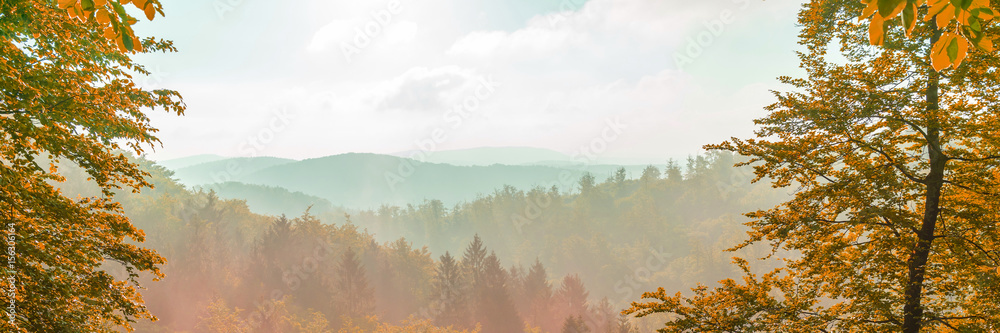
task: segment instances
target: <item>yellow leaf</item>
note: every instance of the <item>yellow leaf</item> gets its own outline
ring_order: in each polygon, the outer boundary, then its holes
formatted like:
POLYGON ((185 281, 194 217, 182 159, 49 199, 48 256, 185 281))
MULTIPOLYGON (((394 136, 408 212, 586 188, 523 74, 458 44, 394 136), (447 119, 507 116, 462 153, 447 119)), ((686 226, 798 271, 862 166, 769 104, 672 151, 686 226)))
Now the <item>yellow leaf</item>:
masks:
POLYGON ((956 10, 956 20, 962 25, 969 25, 969 18, 971 17, 971 13, 969 11, 963 10, 956 10))
MULTIPOLYGON (((878 7, 877 4, 878 4, 878 0, 869 0, 867 7, 863 10, 863 12, 859 18, 859 20, 867 18, 874 14, 878 7)), ((861 1, 864 2, 864 0, 861 1)))
POLYGON ((955 10, 949 10, 955 7, 949 5, 948 8, 937 15, 937 21, 936 21, 938 28, 942 28, 946 27, 955 16, 955 10))
POLYGON ((114 28, 111 26, 109 26, 104 29, 104 37, 107 39, 113 39, 115 38, 117 34, 116 35, 114 28))
POLYGON ((950 0, 930 0, 929 4, 930 8, 927 14, 924 19, 925 22, 933 18, 940 13, 950 6, 950 0))
POLYGON ((154 19, 155 15, 155 10, 154 5, 150 4, 145 7, 144 11, 147 18, 151 21, 154 19))
POLYGON ((116 38, 117 45, 119 49, 122 53, 124 53, 128 51, 123 41, 123 36, 118 36, 117 40, 116 38))
POLYGON ((884 19, 877 13, 872 16, 869 26, 870 43, 873 45, 883 45, 884 41, 884 19))
POLYGON ((136 7, 142 10, 143 9, 145 8, 147 0, 132 0, 132 4, 136 7))
POLYGON ((110 15, 106 9, 102 8, 97 11, 97 12, 95 16, 98 23, 102 25, 106 25, 111 22, 110 15))
POLYGON ((947 51, 947 47, 951 40, 947 36, 943 36, 932 46, 931 59, 932 66, 935 71, 940 71, 946 68, 951 65, 951 62, 948 55, 947 51))
POLYGON ((107 4, 107 0, 94 0, 94 3, 96 7, 103 7, 107 4))
POLYGON ((133 42, 134 50, 138 52, 142 52, 143 50, 143 48, 141 43, 138 37, 132 36, 133 42))
POLYGON ((70 8, 70 7, 74 6, 77 1, 78 0, 59 0, 58 5, 59 3, 59 8, 64 9, 70 8))
POLYGON ((980 48, 988 52, 993 52, 994 50, 993 44, 991 39, 987 38, 984 38, 980 40, 980 42, 976 45, 980 48))

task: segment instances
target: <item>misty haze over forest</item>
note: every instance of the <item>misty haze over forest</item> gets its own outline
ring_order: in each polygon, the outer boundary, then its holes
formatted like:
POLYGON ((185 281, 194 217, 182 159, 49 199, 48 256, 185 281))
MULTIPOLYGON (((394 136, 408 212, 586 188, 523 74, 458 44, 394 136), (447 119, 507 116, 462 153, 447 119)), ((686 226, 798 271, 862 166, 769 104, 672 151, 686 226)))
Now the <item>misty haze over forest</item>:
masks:
POLYGON ((243 0, 0 0, 0 229, 5 247, 0 253, 0 332, 303 333, 969 332, 1000 332, 1000 62, 995 46, 1000 2, 984 0, 704 0, 309 0, 282 2, 243 0))

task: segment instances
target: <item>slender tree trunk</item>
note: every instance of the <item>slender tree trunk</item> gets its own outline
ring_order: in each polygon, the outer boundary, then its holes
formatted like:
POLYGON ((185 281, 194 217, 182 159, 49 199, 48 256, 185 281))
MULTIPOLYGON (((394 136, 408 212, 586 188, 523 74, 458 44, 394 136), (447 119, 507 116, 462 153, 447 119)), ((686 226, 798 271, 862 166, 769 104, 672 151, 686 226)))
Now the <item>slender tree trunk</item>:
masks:
MULTIPOLYGON (((947 160, 940 150, 939 97, 939 74, 932 69, 928 69, 929 73, 926 94, 928 124, 927 129, 927 147, 929 159, 930 170, 925 180, 925 199, 924 214, 921 226, 918 232, 918 241, 908 261, 908 283, 905 287, 904 298, 904 315, 902 329, 903 333, 918 333, 922 326, 923 317, 922 294, 926 265, 929 258, 936 227, 936 223, 940 212, 940 201, 941 193, 944 182, 944 171, 947 160)), ((934 27, 934 32, 931 38, 931 46, 941 37, 941 31, 934 27)))

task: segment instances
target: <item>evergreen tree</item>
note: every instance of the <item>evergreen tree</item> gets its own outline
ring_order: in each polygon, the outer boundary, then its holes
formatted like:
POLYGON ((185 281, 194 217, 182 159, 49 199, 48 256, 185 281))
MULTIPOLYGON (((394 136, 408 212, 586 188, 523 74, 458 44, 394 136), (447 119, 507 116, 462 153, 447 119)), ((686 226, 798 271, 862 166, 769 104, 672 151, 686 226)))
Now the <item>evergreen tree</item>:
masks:
POLYGON ((588 172, 583 175, 579 181, 580 191, 581 195, 586 195, 590 193, 595 188, 596 184, 595 177, 590 173, 588 172))
POLYGON ((628 316, 624 314, 619 314, 613 333, 638 333, 639 329, 635 325, 631 323, 628 316))
POLYGON ((458 262, 447 252, 441 258, 436 270, 436 276, 433 283, 434 292, 432 301, 434 312, 434 325, 445 327, 454 325, 455 327, 466 328, 471 327, 469 319, 471 315, 467 306, 468 298, 468 289, 458 262))
POLYGON ((284 267, 280 264, 287 259, 280 254, 292 243, 292 237, 291 223, 285 216, 281 216, 272 223, 254 246, 249 276, 257 278, 263 289, 262 292, 267 292, 275 288, 280 288, 283 283, 281 274, 284 267))
POLYGON ((683 177, 682 172, 679 165, 674 159, 669 160, 665 170, 665 177, 668 181, 675 182, 679 182, 683 181, 683 177))
POLYGON ((349 247, 344 253, 336 271, 337 278, 335 284, 334 304, 339 313, 353 318, 357 318, 372 314, 374 311, 374 294, 373 289, 369 287, 368 279, 364 268, 353 249, 349 247))
POLYGON ((621 197, 625 195, 625 190, 627 175, 627 170, 623 167, 619 167, 615 172, 609 179, 609 183, 612 185, 611 193, 612 192, 616 198, 621 197))
POLYGON ((590 317, 586 318, 589 324, 594 327, 595 332, 604 333, 610 333, 615 332, 617 325, 617 315, 615 310, 610 303, 607 297, 604 297, 592 310, 590 317))
POLYGON ((639 179, 642 187, 647 187, 659 180, 661 176, 661 172, 656 166, 650 165, 644 169, 642 174, 639 179))
POLYGON ((500 333, 523 332, 524 324, 518 315, 508 291, 508 274, 501 264, 494 252, 484 260, 484 271, 479 285, 476 289, 476 319, 482 325, 484 333, 496 332, 500 333))
POLYGON ((583 319, 579 316, 571 316, 566 318, 563 325, 561 332, 564 333, 587 333, 591 332, 591 331, 583 319))
POLYGON ((547 331, 553 331, 557 329, 559 322, 551 320, 552 314, 551 310, 552 290, 551 284, 548 282, 547 273, 545 268, 540 261, 536 258, 536 262, 530 269, 525 277, 523 284, 523 291, 526 302, 521 305, 525 314, 525 318, 528 323, 534 326, 541 327, 547 331))
POLYGON ((483 272, 484 262, 487 255, 487 250, 477 233, 472 241, 468 246, 464 254, 462 262, 463 267, 471 281, 472 287, 478 286, 480 277, 483 272))
POLYGON ((582 317, 589 315, 589 308, 587 304, 589 293, 586 289, 582 281, 577 274, 564 276, 560 289, 556 292, 555 299, 555 306, 560 313, 560 318, 575 316, 582 317))

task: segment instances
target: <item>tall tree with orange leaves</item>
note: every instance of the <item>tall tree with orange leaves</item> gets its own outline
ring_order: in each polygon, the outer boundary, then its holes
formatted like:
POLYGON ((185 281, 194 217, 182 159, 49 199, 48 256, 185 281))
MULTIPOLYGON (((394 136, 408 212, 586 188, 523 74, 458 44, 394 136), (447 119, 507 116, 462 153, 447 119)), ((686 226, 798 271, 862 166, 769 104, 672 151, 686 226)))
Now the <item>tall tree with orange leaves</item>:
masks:
MULTIPOLYGON (((145 112, 153 107, 180 114, 185 110, 178 92, 168 90, 144 90, 133 82, 133 75, 149 75, 148 71, 129 58, 135 52, 174 51, 170 41, 137 38, 130 26, 137 22, 122 7, 130 1, 84 0, 0 0, 0 179, 0 216, 5 242, 0 329, 5 332, 114 332, 136 320, 154 318, 144 307, 137 278, 144 272, 160 278, 159 267, 166 259, 136 244, 143 241, 144 233, 132 226, 113 197, 116 191, 150 187, 145 174, 125 154, 129 152, 139 154, 158 142, 145 112), (56 188, 62 180, 58 163, 72 163, 83 167, 102 191, 101 197, 69 198, 56 188), (115 276, 110 271, 124 272, 115 276)), ((149 17, 161 8, 157 1, 133 1, 149 17)))
MULTIPOLYGON (((774 208, 749 213, 749 240, 731 250, 762 242, 772 246, 775 252, 790 253, 783 267, 760 276, 751 273, 750 262, 735 258, 746 274, 743 281, 725 280, 717 288, 697 287, 692 298, 660 289, 642 296, 653 301, 635 304, 624 312, 643 316, 655 313, 674 313, 662 332, 728 332, 732 331, 825 332, 838 331, 915 333, 946 330, 980 332, 1000 330, 1000 80, 998 55, 985 47, 967 49, 967 56, 948 60, 948 66, 939 65, 941 41, 968 21, 936 20, 942 9, 928 5, 908 7, 911 27, 883 25, 881 47, 871 47, 872 27, 855 19, 870 13, 869 1, 845 0, 812 0, 803 7, 798 19, 803 27, 800 43, 806 50, 799 54, 806 78, 780 78, 794 89, 776 94, 778 101, 769 107, 770 115, 756 121, 759 127, 755 139, 735 139, 706 148, 732 151, 750 157, 758 179, 770 179, 775 187, 797 187, 794 198, 774 208), (838 47, 845 59, 830 60, 831 47, 838 47), (929 20, 917 22, 911 18, 931 14, 929 20)), ((1000 9, 996 4, 975 0, 949 1, 950 11, 984 3, 990 14, 1000 9)), ((996 36, 997 29, 985 24, 977 26, 983 36, 996 36)), ((924 2, 900 0, 894 3, 924 2)))

